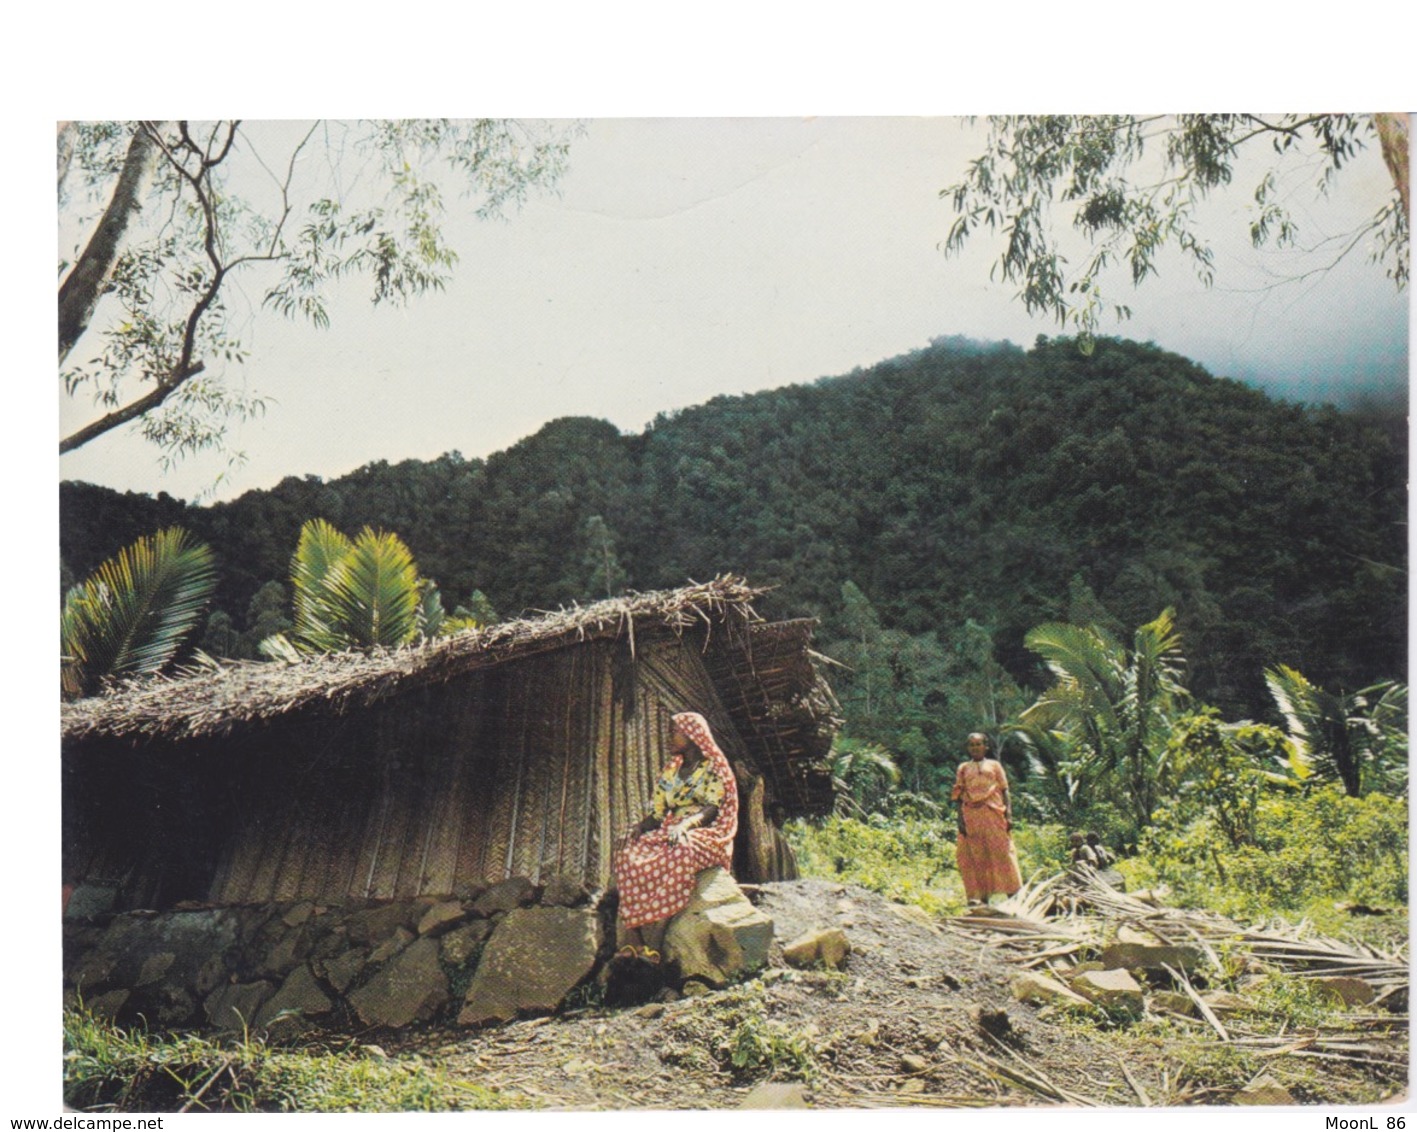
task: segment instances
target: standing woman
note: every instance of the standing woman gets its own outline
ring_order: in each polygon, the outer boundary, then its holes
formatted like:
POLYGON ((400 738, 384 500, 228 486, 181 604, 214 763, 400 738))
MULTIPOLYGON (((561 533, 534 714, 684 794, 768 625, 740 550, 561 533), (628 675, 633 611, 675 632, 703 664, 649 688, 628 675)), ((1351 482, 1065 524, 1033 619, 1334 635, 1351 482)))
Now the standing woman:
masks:
POLYGON ((958 808, 957 863, 970 905, 987 904, 989 896, 996 892, 1011 896, 1021 887, 1021 878, 1015 850, 1010 834, 1012 827, 1011 805, 1007 777, 1001 764, 989 756, 989 740, 982 732, 968 735, 967 748, 970 760, 959 766, 951 796, 958 808))
POLYGON ((651 812, 626 834, 614 856, 613 867, 619 892, 619 916, 623 942, 619 956, 657 963, 668 921, 689 903, 699 872, 715 866, 731 868, 738 809, 736 780, 727 760, 715 742, 703 715, 686 711, 672 716, 671 756, 655 785, 651 812))

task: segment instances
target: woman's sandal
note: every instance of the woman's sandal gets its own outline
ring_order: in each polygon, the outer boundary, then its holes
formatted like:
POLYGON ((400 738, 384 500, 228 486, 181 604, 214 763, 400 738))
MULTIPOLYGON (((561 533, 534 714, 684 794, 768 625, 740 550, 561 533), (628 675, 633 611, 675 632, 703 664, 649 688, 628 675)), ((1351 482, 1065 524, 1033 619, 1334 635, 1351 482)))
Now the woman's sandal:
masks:
POLYGON ((637 959, 653 965, 661 964, 662 957, 659 951, 644 946, 626 945, 618 950, 612 957, 617 960, 632 960, 637 959))

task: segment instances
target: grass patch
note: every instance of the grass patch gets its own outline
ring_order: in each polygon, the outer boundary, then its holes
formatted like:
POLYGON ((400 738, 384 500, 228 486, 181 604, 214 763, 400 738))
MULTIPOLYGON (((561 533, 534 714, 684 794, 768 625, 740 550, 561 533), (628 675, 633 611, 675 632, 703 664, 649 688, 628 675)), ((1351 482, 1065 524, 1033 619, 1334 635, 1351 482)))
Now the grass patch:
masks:
POLYGON ((459 1080, 415 1058, 374 1057, 357 1048, 275 1047, 250 1039, 224 1043, 192 1035, 160 1036, 138 1029, 119 1028, 79 1007, 64 1012, 64 1097, 77 1108, 128 1111, 203 1111, 369 1112, 504 1109, 520 1106, 488 1089, 459 1080))

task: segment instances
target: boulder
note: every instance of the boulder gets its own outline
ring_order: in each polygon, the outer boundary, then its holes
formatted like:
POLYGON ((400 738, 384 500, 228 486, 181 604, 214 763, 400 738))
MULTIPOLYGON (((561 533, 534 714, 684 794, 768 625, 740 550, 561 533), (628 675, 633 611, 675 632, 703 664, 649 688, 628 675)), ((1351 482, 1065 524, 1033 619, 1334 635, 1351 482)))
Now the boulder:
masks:
POLYGON ((738 1107, 744 1109, 772 1109, 807 1108, 806 1086, 800 1083, 772 1082, 765 1082, 756 1086, 743 1098, 738 1107))
POLYGON ((89 884, 85 883, 75 886, 63 908, 63 916, 65 920, 83 920, 112 911, 117 901, 118 889, 117 885, 89 884))
POLYGON ((1189 1017, 1197 1016, 1199 1011, 1193 1000, 1183 992, 1162 990, 1152 993, 1147 1000, 1148 1005, 1153 1011, 1171 1013, 1189 1017))
POLYGON ((281 977, 290 973, 309 956, 311 949, 309 934, 302 928, 297 928, 286 933, 268 950, 259 967, 259 973, 268 976, 281 977))
POLYGON ((1316 977, 1313 982, 1323 996, 1335 1003, 1347 1007, 1370 1005, 1378 996, 1374 987, 1364 979, 1352 976, 1335 976, 1316 977))
POLYGON ((412 943, 369 982, 349 996, 349 1003, 367 1026, 399 1027, 429 1019, 448 1002, 450 995, 448 980, 439 962, 439 946, 436 940, 425 937, 412 943))
POLYGON ((499 912, 508 912, 519 907, 533 903, 536 898, 536 887, 530 879, 524 876, 513 876, 492 886, 483 893, 473 904, 473 911, 482 916, 488 918, 499 912))
POLYGON ((417 935, 423 936, 447 931, 452 925, 466 917, 461 903, 456 901, 444 901, 435 904, 426 911, 417 924, 417 935))
POLYGON ((1268 1074, 1262 1074, 1232 1096, 1232 1103, 1239 1105, 1260 1106, 1280 1106, 1297 1104, 1295 1100, 1285 1087, 1268 1074))
POLYGON ((254 983, 238 984, 229 984, 212 991, 204 1001, 204 1008, 209 1024, 219 1031, 241 1032, 247 1029, 257 1016, 261 1006, 269 999, 276 989, 273 983, 263 980, 254 983))
POLYGON ((134 986, 144 986, 159 982, 172 966, 176 958, 175 954, 171 952, 163 952, 147 957, 144 961, 138 975, 134 982, 134 986))
POLYGON ((104 993, 86 1002, 86 1006, 92 1015, 99 1018, 116 1019, 130 997, 131 993, 128 989, 115 989, 104 993))
POLYGON ((276 993, 266 1001, 257 1014, 254 1024, 254 1029, 272 1031, 287 1037, 310 1027, 310 1019, 330 1012, 333 1008, 333 1002, 324 994, 309 967, 303 963, 289 975, 276 993))
POLYGON ((366 964, 367 958, 364 950, 355 948, 345 951, 333 958, 313 960, 312 965, 314 970, 337 991, 343 994, 366 964))
POLYGON ((478 1025, 508 1021, 520 1013, 548 1013, 554 1011, 571 991, 592 972, 602 939, 599 915, 589 908, 534 907, 511 909, 497 925, 485 947, 458 1017, 459 1025, 478 1025))
POLYGON ((576 907, 588 902, 590 898, 590 891, 582 881, 566 874, 555 874, 545 881, 540 903, 551 906, 576 907))
POLYGON ((1071 989, 1093 1003, 1109 1011, 1119 1011, 1138 1016, 1144 1011, 1144 998, 1142 989, 1127 970, 1090 971, 1084 972, 1069 980, 1071 989))
POLYGON ((371 953, 369 957, 369 962, 376 965, 384 962, 396 955, 411 943, 415 937, 413 932, 407 928, 400 927, 371 953))
POLYGON ((281 918, 286 925, 293 928, 301 926, 309 920, 314 913, 315 909, 313 902, 307 901, 302 901, 294 905, 283 914, 281 918))
POLYGON ((1165 966, 1188 974, 1197 970, 1204 964, 1204 956, 1198 948, 1187 946, 1153 945, 1132 942, 1118 942, 1104 948, 1101 953, 1100 960, 1104 969, 1111 970, 1143 971, 1160 976, 1165 976, 1165 966))
POLYGON ((1011 993, 1017 1001, 1061 1006, 1069 1008, 1091 1010, 1092 1006, 1089 1000, 1050 977, 1033 972, 1027 972, 1016 977, 1011 985, 1011 993))
POLYGON ((851 950, 850 942, 845 932, 839 928, 831 928, 806 933, 783 947, 785 961, 793 967, 804 968, 819 964, 837 970, 843 969, 851 950))
POLYGON ((345 924, 349 940, 356 944, 375 946, 381 944, 400 929, 408 930, 425 910, 425 904, 404 900, 381 905, 361 911, 347 917, 345 924))
POLYGON ((479 946, 491 933, 493 926, 488 920, 477 920, 447 933, 440 938, 440 956, 443 961, 453 967, 463 967, 477 951, 479 946))
POLYGON ((726 870, 715 867, 700 874, 688 905, 670 921, 664 940, 664 958, 680 981, 698 980, 714 987, 722 987, 735 978, 765 966, 773 936, 773 920, 748 901, 726 870))

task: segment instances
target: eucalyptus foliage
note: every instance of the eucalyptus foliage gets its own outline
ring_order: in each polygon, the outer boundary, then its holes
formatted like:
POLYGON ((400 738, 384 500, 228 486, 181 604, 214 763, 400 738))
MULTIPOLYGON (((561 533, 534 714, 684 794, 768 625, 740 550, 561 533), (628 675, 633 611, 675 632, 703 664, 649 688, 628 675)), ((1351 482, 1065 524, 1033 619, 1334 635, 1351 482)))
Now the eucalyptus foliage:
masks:
POLYGON ((95 693, 105 679, 159 672, 176 657, 191 633, 203 623, 206 606, 217 582, 212 549, 194 540, 183 528, 170 527, 138 540, 101 565, 90 577, 67 593, 61 615, 61 694, 70 699, 95 693))
POLYGON ((372 302, 397 304, 445 287, 459 258, 442 227, 451 194, 470 198, 476 216, 501 217, 536 190, 553 188, 563 173, 577 123, 540 124, 488 119, 460 121, 438 119, 359 122, 269 123, 170 121, 63 123, 60 130, 59 194, 61 238, 72 245, 60 264, 58 356, 66 395, 91 397, 99 416, 61 442, 61 454, 130 421, 170 460, 199 449, 223 447, 229 422, 265 411, 270 398, 247 390, 233 371, 248 356, 238 328, 247 315, 239 287, 252 287, 260 306, 323 329, 330 324, 330 295, 337 282, 359 276, 370 282, 372 302))
POLYGON ((1286 153, 1306 156, 1314 163, 1320 191, 1327 191, 1336 177, 1366 146, 1380 144, 1395 181, 1391 195, 1364 225, 1344 238, 1342 254, 1367 242, 1399 287, 1409 275, 1409 227, 1406 197, 1407 130, 1404 115, 1304 114, 1259 115, 1242 113, 1162 115, 1019 115, 991 117, 987 145, 958 182, 943 190, 957 214, 943 247, 953 255, 980 229, 1003 236, 1004 245, 992 273, 1017 287, 1028 312, 1052 315, 1062 326, 1077 328, 1087 349, 1108 308, 1119 320, 1131 317, 1130 306, 1111 300, 1108 279, 1117 272, 1137 284, 1156 274, 1162 249, 1176 248, 1207 287, 1214 280, 1215 256, 1198 213, 1204 199, 1231 184, 1242 152, 1268 144, 1275 160, 1254 189, 1249 235, 1255 247, 1294 245, 1300 232, 1276 177, 1275 166, 1286 153), (1063 213, 1081 238, 1085 253, 1075 264, 1052 223, 1055 212, 1063 213))

